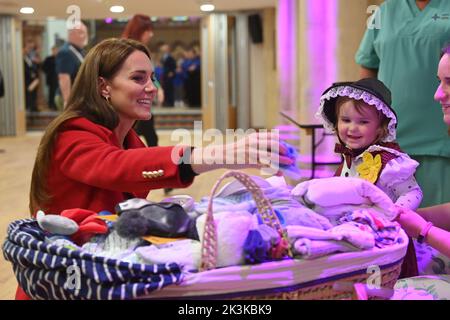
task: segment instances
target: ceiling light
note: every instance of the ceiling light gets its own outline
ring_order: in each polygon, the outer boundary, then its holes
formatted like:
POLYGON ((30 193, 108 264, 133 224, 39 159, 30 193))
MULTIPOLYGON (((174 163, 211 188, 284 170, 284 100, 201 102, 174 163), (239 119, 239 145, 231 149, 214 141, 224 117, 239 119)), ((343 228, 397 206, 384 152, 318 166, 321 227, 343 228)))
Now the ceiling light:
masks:
POLYGON ((111 12, 116 13, 121 13, 125 11, 123 10, 125 10, 123 6, 111 6, 110 9, 111 12))
POLYGON ((204 12, 211 12, 215 10, 215 6, 212 4, 204 4, 200 5, 200 10, 204 12))
POLYGON ((20 13, 25 14, 33 14, 34 12, 34 8, 30 7, 23 7, 20 9, 20 13))

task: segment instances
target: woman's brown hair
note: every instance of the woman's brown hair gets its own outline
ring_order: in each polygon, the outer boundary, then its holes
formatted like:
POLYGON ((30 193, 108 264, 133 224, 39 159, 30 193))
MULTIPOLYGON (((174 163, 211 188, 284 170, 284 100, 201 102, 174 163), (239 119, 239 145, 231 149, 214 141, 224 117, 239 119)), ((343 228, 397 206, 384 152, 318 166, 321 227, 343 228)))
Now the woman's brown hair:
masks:
POLYGON ((57 138, 58 131, 63 123, 68 120, 78 117, 83 117, 95 123, 112 130, 118 125, 119 121, 118 115, 111 105, 100 95, 99 78, 112 79, 116 73, 130 54, 137 50, 144 52, 150 59, 150 54, 145 46, 141 43, 137 41, 128 39, 117 39, 113 38, 102 41, 90 50, 80 68, 73 85, 66 107, 62 113, 49 124, 39 146, 32 174, 29 206, 31 215, 35 214, 37 210, 41 209, 45 211, 46 206, 51 199, 51 195, 47 189, 47 177, 52 158, 54 144, 57 138))

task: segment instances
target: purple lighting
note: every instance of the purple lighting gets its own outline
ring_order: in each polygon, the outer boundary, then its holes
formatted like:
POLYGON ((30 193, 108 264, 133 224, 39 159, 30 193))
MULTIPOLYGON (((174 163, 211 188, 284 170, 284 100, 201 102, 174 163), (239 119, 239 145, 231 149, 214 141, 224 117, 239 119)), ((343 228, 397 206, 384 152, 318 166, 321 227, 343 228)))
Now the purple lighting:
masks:
MULTIPOLYGON (((306 29, 308 59, 308 79, 309 83, 308 88, 308 99, 309 103, 307 113, 310 115, 312 122, 319 122, 313 116, 317 111, 321 95, 324 90, 337 80, 337 68, 338 62, 336 58, 337 54, 338 24, 337 20, 338 14, 338 7, 337 0, 307 0, 307 6, 308 10, 307 15, 307 31, 306 29)), ((334 138, 329 137, 316 150, 317 160, 327 162, 333 162, 337 160, 334 151, 334 138)))
POLYGON ((278 56, 277 61, 279 73, 280 87, 280 110, 292 117, 296 119, 296 107, 291 101, 297 101, 296 75, 297 73, 297 38, 296 40, 297 34, 297 17, 296 13, 297 9, 295 0, 279 0, 278 4, 277 31, 278 46, 277 55, 278 56))
POLYGON ((312 86, 311 91, 311 97, 312 101, 317 101, 317 104, 310 106, 315 109, 310 111, 315 114, 321 94, 329 85, 336 81, 337 73, 336 48, 336 41, 338 36, 337 31, 337 19, 338 9, 336 0, 308 0, 308 15, 307 43, 308 49, 309 75, 312 86))
POLYGON ((104 22, 108 24, 111 24, 113 22, 113 18, 109 17, 107 18, 105 18, 104 22))

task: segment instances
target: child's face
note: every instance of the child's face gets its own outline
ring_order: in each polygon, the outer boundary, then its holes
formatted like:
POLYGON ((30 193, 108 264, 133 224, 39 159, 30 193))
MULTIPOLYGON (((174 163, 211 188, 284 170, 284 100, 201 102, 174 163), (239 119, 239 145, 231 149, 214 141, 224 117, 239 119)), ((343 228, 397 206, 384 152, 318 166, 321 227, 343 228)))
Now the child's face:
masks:
POLYGON ((442 58, 439 64, 438 73, 438 77, 440 81, 440 84, 435 94, 435 100, 441 104, 444 117, 444 122, 450 126, 450 54, 445 54, 442 58))
POLYGON ((340 138, 347 147, 351 149, 356 149, 365 148, 377 141, 382 130, 380 127, 380 119, 378 115, 378 112, 375 107, 366 105, 362 107, 361 113, 356 109, 354 100, 346 100, 340 107, 338 115, 337 131, 340 138))

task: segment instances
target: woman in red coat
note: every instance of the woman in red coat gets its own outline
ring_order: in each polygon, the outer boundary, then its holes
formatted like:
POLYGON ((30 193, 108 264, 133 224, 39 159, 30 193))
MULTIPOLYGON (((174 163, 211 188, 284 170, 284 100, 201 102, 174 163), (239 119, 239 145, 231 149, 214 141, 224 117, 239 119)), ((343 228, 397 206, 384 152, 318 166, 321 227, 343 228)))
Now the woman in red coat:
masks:
MULTIPOLYGON (((250 135, 234 143, 203 148, 179 147, 160 147, 146 148, 132 128, 136 120, 148 120, 151 116, 151 106, 157 90, 154 84, 154 74, 148 49, 138 41, 123 39, 109 39, 103 41, 90 50, 83 63, 77 76, 65 110, 48 127, 41 141, 33 170, 30 194, 30 210, 33 216, 39 209, 49 214, 59 214, 63 209, 78 208, 96 211, 107 210, 113 212, 116 204, 127 199, 135 197, 145 198, 151 189, 185 187, 191 184, 195 175, 218 168, 228 168, 233 169, 263 167, 262 163, 268 164, 271 160, 279 158, 279 163, 291 164, 291 160, 283 155, 288 151, 280 145, 280 156, 274 147, 261 150, 261 146, 279 146, 277 137, 268 133, 259 133, 250 135), (230 151, 244 156, 245 162, 223 164, 224 155, 230 151), (256 158, 260 161, 252 164, 250 160, 256 158)), ((16 298, 26 298, 25 293, 19 287, 16 298)))
MULTIPOLYGON (((189 147, 162 147, 146 148, 132 128, 135 121, 149 119, 151 115, 151 104, 157 92, 154 82, 154 74, 149 53, 145 45, 133 40, 123 39, 108 39, 92 48, 81 67, 66 108, 63 113, 50 124, 40 144, 32 176, 30 198, 30 210, 33 215, 39 209, 47 213, 56 214, 67 208, 81 208, 96 211, 107 210, 112 211, 116 204, 128 198, 137 197, 145 198, 151 189, 174 187, 185 187, 191 184, 195 175, 210 170, 224 167, 231 168, 262 167, 257 164, 222 164, 214 159, 204 159, 204 154, 223 157, 224 146, 214 146, 212 151, 206 151, 189 147)), ((255 149, 241 141, 228 146, 238 153, 247 152, 247 159, 255 149)), ((267 145, 279 141, 267 134, 253 134, 248 141, 265 140, 267 145)), ((291 161, 281 156, 280 161, 291 161)))

